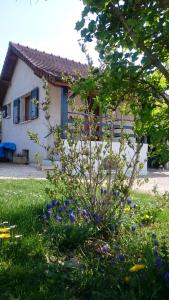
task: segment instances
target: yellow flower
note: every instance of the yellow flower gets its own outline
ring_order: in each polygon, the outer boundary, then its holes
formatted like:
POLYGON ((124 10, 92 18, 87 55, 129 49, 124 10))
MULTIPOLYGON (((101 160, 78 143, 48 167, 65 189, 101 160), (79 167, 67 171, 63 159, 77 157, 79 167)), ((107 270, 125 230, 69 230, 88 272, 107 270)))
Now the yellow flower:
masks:
POLYGON ((136 264, 128 270, 131 272, 137 272, 145 268, 145 265, 143 264, 136 264))
POLYGON ((7 239, 11 237, 10 233, 0 233, 0 239, 7 239))
POLYGON ((129 276, 125 276, 124 279, 124 281, 127 285, 129 283, 130 279, 130 277, 129 276))
POLYGON ((0 234, 3 233, 9 233, 10 229, 11 228, 0 228, 0 234))
POLYGON ((125 209, 124 207, 124 212, 126 212, 126 213, 130 211, 130 207, 126 207, 125 209))
POLYGON ((150 217, 147 213, 145 216, 144 214, 144 219, 150 219, 150 217))

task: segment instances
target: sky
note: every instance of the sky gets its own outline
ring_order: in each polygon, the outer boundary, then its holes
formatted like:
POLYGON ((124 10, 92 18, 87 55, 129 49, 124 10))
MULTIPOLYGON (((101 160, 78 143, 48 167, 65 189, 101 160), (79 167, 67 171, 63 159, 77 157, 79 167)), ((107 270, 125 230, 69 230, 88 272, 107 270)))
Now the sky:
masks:
MULTIPOLYGON (((80 18, 83 7, 81 0, 0 0, 0 69, 1 71, 7 50, 9 41, 10 41, 34 48, 39 50, 58 55, 84 63, 86 62, 86 57, 82 52, 78 43, 78 39, 80 38, 80 34, 75 31, 75 24, 80 18)), ((96 64, 98 55, 97 54, 94 49, 94 45, 89 47, 89 53, 96 64)))

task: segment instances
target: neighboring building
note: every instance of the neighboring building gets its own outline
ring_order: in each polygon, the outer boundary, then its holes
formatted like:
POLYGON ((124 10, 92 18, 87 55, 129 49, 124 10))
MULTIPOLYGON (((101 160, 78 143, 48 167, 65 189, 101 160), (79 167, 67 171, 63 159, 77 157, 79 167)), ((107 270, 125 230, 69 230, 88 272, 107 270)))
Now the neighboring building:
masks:
MULTIPOLYGON (((49 94, 51 102, 50 109, 51 121, 54 127, 56 124, 64 126, 72 115, 68 114, 67 91, 68 85, 62 80, 63 76, 76 76, 78 72, 82 76, 87 75, 88 67, 80 63, 57 56, 16 44, 10 42, 0 79, 0 105, 3 110, 2 127, 2 142, 10 142, 16 144, 16 153, 20 154, 24 151, 29 157, 29 162, 34 162, 36 153, 40 154, 42 160, 47 158, 47 153, 41 146, 31 141, 28 137, 27 130, 35 132, 39 135, 41 143, 48 145, 49 143, 48 130, 43 112, 40 108, 41 103, 45 101, 45 95, 43 77, 49 82, 49 94), (30 100, 35 98, 39 100, 39 105, 36 103, 30 100)), ((146 160, 147 156, 147 144, 144 144, 141 154, 141 161, 144 162, 144 168, 142 173, 146 174, 147 168, 146 160)), ((115 148, 118 148, 119 127, 116 121, 116 134, 117 138, 115 142, 115 148)), ((126 118, 126 130, 132 131, 130 119, 126 118)))

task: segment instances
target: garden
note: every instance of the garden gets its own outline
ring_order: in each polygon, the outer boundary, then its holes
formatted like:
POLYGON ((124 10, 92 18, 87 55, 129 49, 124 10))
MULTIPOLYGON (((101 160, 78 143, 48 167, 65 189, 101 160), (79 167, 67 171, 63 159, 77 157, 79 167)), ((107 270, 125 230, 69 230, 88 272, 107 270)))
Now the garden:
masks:
MULTIPOLYGON (((0 201, 1 220, 0 233, 0 289, 1 299, 107 299, 168 299, 169 277, 169 241, 168 237, 169 213, 167 198, 154 196, 132 192, 131 197, 127 200, 122 223, 118 227, 112 222, 104 224, 104 220, 95 215, 90 216, 87 210, 81 210, 82 206, 81 200, 73 197, 66 199, 58 194, 56 199, 49 199, 45 191, 51 188, 48 181, 19 180, 7 181, 1 180, 0 185, 1 190, 0 201)), ((102 190, 104 197, 107 191, 102 190)))

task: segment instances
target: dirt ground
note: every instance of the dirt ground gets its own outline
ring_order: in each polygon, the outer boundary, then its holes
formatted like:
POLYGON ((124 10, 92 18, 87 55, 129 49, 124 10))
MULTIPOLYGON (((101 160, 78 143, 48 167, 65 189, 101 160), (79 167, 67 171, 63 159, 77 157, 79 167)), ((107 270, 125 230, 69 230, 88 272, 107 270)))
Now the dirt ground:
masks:
MULTIPOLYGON (((41 170, 37 170, 36 166, 30 165, 23 165, 7 163, 2 163, 1 161, 0 166, 0 179, 45 179, 46 177, 46 173, 41 170)), ((144 182, 141 186, 136 183, 135 182, 134 189, 134 190, 152 193, 153 187, 154 189, 155 185, 160 193, 164 193, 165 191, 169 192, 169 171, 157 170, 149 170, 148 172, 147 179, 148 177, 148 182, 144 182)), ((142 181, 144 181, 144 178, 142 178, 142 181)))

